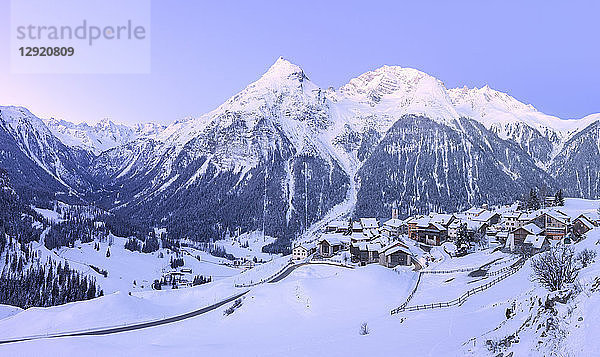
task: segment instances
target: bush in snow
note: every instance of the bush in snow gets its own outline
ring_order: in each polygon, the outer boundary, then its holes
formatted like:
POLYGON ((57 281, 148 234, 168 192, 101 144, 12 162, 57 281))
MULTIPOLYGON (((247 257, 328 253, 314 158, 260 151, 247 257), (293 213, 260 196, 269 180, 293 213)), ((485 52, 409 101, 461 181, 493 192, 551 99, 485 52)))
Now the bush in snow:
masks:
POLYGON ((359 332, 360 335, 368 335, 370 333, 370 329, 368 328, 368 324, 365 322, 363 322, 360 327, 359 332))
POLYGON ((241 298, 239 298, 235 300, 233 305, 225 310, 224 313, 225 316, 231 315, 234 311, 242 305, 242 301, 241 298))
POLYGON ((124 248, 130 251, 138 251, 138 253, 141 249, 140 245, 137 239, 138 238, 131 238, 125 243, 124 248))
POLYGON ((538 255, 532 259, 532 266, 534 273, 532 279, 540 284, 550 291, 562 290, 566 285, 573 283, 576 279, 578 274, 577 259, 575 258, 573 248, 566 246, 556 246, 545 252, 538 255))
POLYGON ((184 260, 182 257, 173 259, 173 257, 171 257, 170 265, 172 269, 176 269, 179 267, 183 267, 185 264, 184 260))
POLYGON ((585 268, 586 267, 593 262, 597 255, 596 251, 589 249, 584 249, 583 251, 579 252, 577 256, 577 260, 581 263, 581 266, 585 268))

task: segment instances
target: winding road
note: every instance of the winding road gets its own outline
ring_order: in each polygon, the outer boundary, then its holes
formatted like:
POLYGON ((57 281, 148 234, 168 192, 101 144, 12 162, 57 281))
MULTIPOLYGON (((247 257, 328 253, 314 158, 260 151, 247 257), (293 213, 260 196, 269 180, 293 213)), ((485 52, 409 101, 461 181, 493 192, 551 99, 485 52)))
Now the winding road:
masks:
POLYGON ((162 325, 180 321, 194 317, 214 310, 243 296, 251 290, 247 290, 209 306, 183 314, 154 321, 147 322, 115 327, 94 329, 83 331, 78 331, 58 333, 43 335, 37 335, 5 340, 0 340, 0 344, 4 344, 34 340, 52 338, 83 336, 96 336, 112 334, 143 329, 162 325))
MULTIPOLYGON (((9 339, 4 340, 0 340, 0 345, 4 344, 51 338, 87 336, 99 336, 131 331, 143 329, 172 323, 184 320, 198 316, 214 310, 239 298, 247 294, 251 290, 249 289, 218 302, 212 305, 186 313, 166 318, 153 321, 138 323, 134 323, 130 325, 117 326, 84 330, 35 335, 9 339)), ((290 266, 277 275, 268 280, 267 283, 276 283, 282 280, 289 275, 296 269, 302 266, 317 264, 337 266, 350 269, 353 267, 322 261, 316 262, 306 262, 290 266)))

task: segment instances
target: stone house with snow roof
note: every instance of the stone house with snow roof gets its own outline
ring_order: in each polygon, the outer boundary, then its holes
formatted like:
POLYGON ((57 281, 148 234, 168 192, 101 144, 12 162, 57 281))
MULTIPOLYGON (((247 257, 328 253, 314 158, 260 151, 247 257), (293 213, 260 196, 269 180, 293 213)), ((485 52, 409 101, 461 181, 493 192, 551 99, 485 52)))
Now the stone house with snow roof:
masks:
POLYGON ((297 246, 292 249, 292 260, 297 261, 307 259, 311 254, 315 253, 316 249, 315 245, 306 243, 297 246))
POLYGON ((393 218, 383 223, 382 232, 388 236, 391 237, 396 238, 405 233, 406 230, 402 228, 406 227, 405 223, 401 220, 396 218, 393 218))
POLYGON ((323 234, 317 243, 317 253, 322 257, 327 258, 331 257, 346 248, 347 240, 342 239, 343 235, 340 233, 333 234, 323 234))

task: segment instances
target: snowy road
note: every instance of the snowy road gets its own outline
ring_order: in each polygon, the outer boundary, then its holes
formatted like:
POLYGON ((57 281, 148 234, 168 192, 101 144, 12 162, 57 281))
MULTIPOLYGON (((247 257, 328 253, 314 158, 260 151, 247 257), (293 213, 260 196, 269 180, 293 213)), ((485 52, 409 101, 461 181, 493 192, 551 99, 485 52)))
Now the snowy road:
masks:
POLYGON ((138 330, 163 325, 188 319, 214 310, 247 294, 251 290, 247 290, 209 306, 183 314, 159 320, 123 326, 106 328, 94 329, 85 331, 81 331, 58 333, 43 335, 29 336, 21 338, 5 340, 0 340, 0 344, 4 344, 34 340, 52 338, 66 337, 85 336, 94 336, 114 334, 124 332, 138 330))

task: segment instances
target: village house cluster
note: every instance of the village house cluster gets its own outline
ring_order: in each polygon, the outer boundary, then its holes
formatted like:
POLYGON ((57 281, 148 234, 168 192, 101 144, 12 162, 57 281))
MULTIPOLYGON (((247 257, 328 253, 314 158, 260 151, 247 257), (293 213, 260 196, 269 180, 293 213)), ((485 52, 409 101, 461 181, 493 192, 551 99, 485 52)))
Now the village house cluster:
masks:
POLYGON ((378 218, 361 218, 357 220, 342 220, 330 222, 316 241, 295 246, 292 251, 292 260, 299 261, 315 258, 331 258, 335 256, 362 265, 376 263, 392 268, 401 265, 424 265, 424 256, 432 247, 441 245, 446 242, 457 242, 460 235, 471 237, 482 237, 482 241, 492 241, 505 250, 514 252, 519 251, 537 252, 544 249, 555 242, 569 243, 581 239, 586 232, 600 225, 600 217, 595 213, 584 213, 572 218, 561 211, 560 207, 549 206, 535 211, 519 210, 515 206, 490 209, 485 204, 481 207, 474 207, 464 212, 449 214, 431 213, 427 215, 414 215, 403 220, 398 218, 398 207, 394 205, 390 219, 384 220, 382 224, 378 218))

